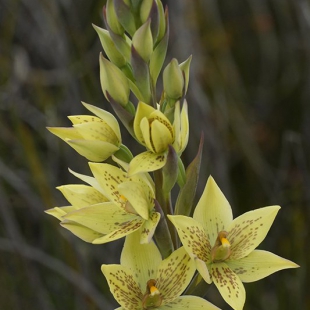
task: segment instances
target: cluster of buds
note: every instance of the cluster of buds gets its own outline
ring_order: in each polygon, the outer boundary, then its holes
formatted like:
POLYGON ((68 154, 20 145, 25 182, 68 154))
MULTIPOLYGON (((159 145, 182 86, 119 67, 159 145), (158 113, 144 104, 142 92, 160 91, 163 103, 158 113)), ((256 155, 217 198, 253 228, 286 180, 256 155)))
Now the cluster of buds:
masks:
POLYGON ((145 150, 134 156, 123 143, 118 121, 111 113, 83 102, 84 107, 95 115, 70 116, 72 127, 48 127, 51 132, 66 142, 80 154, 90 161, 89 166, 93 177, 69 171, 86 184, 68 184, 58 188, 71 205, 53 208, 45 212, 59 219, 62 226, 84 241, 95 244, 100 244, 126 237, 119 265, 102 265, 102 271, 107 280, 113 295, 123 310, 172 309, 219 309, 202 298, 188 294, 198 295, 200 282, 214 283, 225 300, 233 309, 242 310, 245 302, 245 290, 242 282, 256 281, 282 269, 299 267, 296 264, 266 251, 256 250, 270 228, 280 207, 272 206, 250 211, 233 220, 231 207, 211 176, 208 181, 196 208, 193 203, 197 185, 202 155, 202 138, 195 158, 185 170, 181 156, 188 143, 189 133, 188 107, 185 97, 188 88, 191 57, 181 63, 173 59, 163 68, 167 50, 169 33, 168 20, 168 10, 164 9, 160 0, 107 0, 103 13, 106 29, 94 26, 102 45, 104 53, 99 55, 100 77, 103 94, 126 129, 145 150), (171 191, 178 182, 180 189, 175 204, 171 201, 171 191), (163 91, 157 99, 157 81, 162 70, 163 91), (104 163, 110 157, 114 163, 104 163))

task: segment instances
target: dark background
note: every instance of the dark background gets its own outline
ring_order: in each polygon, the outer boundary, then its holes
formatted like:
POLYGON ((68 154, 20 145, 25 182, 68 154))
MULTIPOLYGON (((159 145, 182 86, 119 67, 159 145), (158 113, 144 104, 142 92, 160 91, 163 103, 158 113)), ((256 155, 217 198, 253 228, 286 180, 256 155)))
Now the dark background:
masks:
MULTIPOLYGON (((282 207, 266 239, 260 247, 297 262, 302 268, 282 271, 258 282, 245 284, 247 295, 245 310, 310 309, 309 288, 309 264, 310 177, 309 173, 310 95, 310 0, 198 0, 194 1, 172 0, 164 2, 169 5, 171 34, 167 62, 175 56, 181 63, 192 53, 191 79, 188 94, 190 121, 190 142, 183 159, 187 165, 195 156, 201 131, 205 132, 205 140, 198 198, 209 175, 213 176, 231 203, 235 217, 246 211, 276 203, 282 207)), ((113 309, 118 306, 111 297, 100 269, 101 263, 118 263, 122 240, 110 244, 97 246, 84 243, 59 226, 58 221, 42 212, 50 207, 67 204, 55 186, 80 182, 68 173, 67 167, 84 174, 89 174, 86 160, 75 153, 71 148, 48 132, 45 126, 70 126, 67 115, 87 113, 80 104, 80 100, 111 110, 101 91, 99 80, 98 55, 102 48, 91 23, 102 26, 102 7, 106 1, 76 0, 0 0, 0 309, 78 310, 113 309)), ((214 288, 208 291, 207 298, 223 309, 229 309, 214 288)), ((127 134, 123 130, 123 139, 128 146, 127 134)))

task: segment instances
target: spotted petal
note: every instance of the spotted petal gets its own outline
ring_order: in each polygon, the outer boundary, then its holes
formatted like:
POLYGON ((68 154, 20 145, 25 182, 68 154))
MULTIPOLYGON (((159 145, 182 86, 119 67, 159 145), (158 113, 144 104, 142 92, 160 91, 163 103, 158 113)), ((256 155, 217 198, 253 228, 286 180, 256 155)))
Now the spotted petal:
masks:
POLYGON ((98 191, 94 188, 90 186, 79 184, 72 184, 68 185, 64 185, 56 188, 61 191, 64 196, 70 203, 72 205, 77 209, 83 208, 83 207, 91 205, 108 201, 108 199, 98 191))
POLYGON ((92 244, 100 244, 116 240, 128 235, 134 232, 139 229, 140 229, 144 222, 143 218, 137 217, 129 221, 122 223, 119 228, 109 234, 94 240, 92 244))
POLYGON ((194 274, 196 268, 194 262, 187 253, 183 246, 172 253, 169 257, 162 261, 160 265, 158 270, 156 286, 161 293, 163 297, 163 304, 169 303, 181 295, 190 282, 194 274))
POLYGON ((128 268, 124 266, 118 265, 102 265, 101 268, 102 271, 107 280, 111 292, 116 300, 124 309, 129 310, 133 310, 142 309, 142 299, 143 295, 139 286, 136 278, 133 272, 128 268))
POLYGON ((94 176, 106 193, 106 196, 117 205, 121 206, 120 198, 120 194, 118 190, 118 185, 123 182, 128 180, 126 172, 114 166, 104 163, 88 163, 91 169, 94 176))
POLYGON ((155 279, 157 270, 162 260, 161 254, 156 246, 153 241, 147 244, 140 244, 140 232, 138 231, 127 236, 124 245, 121 256, 121 265, 122 265, 130 269, 136 276, 141 289, 143 291, 145 290, 146 284, 150 279, 155 279))
POLYGON ((93 105, 87 104, 84 102, 81 103, 90 111, 99 117, 107 123, 110 128, 111 126, 111 128, 116 135, 119 141, 121 141, 121 135, 119 126, 117 121, 115 117, 110 113, 93 105))
POLYGON ((228 233, 227 237, 231 245, 231 253, 230 260, 234 260, 242 258, 246 256, 250 253, 263 241, 267 234, 274 220, 276 215, 280 208, 279 206, 270 206, 250 211, 245 213, 235 219, 227 229, 228 233))
POLYGON ((228 261, 227 263, 232 270, 238 275, 242 282, 253 282, 261 279, 275 272, 283 269, 294 268, 300 267, 293 262, 276 255, 270 252, 261 250, 255 250, 247 256, 239 260, 233 261, 228 261))
POLYGON ((211 265, 211 273, 212 279, 219 291, 225 301, 235 310, 242 310, 245 302, 245 290, 243 285, 239 277, 230 269, 226 263, 222 262, 220 263, 216 263, 211 265))
POLYGON ((130 163, 128 173, 128 175, 132 176, 132 175, 143 172, 149 172, 157 170, 161 168, 166 164, 167 156, 167 152, 160 154, 156 154, 150 151, 146 151, 146 152, 141 153, 133 158, 130 163))
POLYGON ((112 129, 107 123, 102 120, 100 120, 96 122, 86 123, 74 125, 74 127, 80 134, 84 139, 89 140, 100 140, 112 143, 116 145, 119 145, 120 141, 112 129))
POLYGON ((140 243, 149 243, 151 240, 154 234, 156 228, 160 219, 160 213, 156 212, 151 212, 150 216, 148 220, 144 222, 141 228, 141 232, 140 243))
POLYGON ((205 229, 211 246, 213 246, 220 231, 226 230, 228 225, 232 222, 233 217, 231 207, 229 203, 220 189, 212 177, 209 177, 203 193, 198 203, 194 212, 193 218, 201 223, 205 229))
POLYGON ((202 298, 195 296, 181 296, 176 299, 172 301, 165 305, 160 306, 159 310, 169 310, 173 309, 178 310, 187 310, 185 309, 192 310, 220 310, 219 308, 202 298))
POLYGON ((197 221, 192 218, 181 215, 177 215, 173 216, 172 215, 168 215, 169 220, 173 223, 177 230, 179 236, 184 247, 188 253, 193 259, 198 258, 207 263, 210 259, 211 247, 204 229, 203 225, 197 221))

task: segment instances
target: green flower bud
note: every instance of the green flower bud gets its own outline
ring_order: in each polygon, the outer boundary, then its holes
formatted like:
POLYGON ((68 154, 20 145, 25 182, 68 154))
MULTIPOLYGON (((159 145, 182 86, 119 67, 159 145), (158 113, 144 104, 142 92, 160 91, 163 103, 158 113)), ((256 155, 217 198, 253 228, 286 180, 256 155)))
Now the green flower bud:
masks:
POLYGON ((163 75, 164 90, 166 94, 167 97, 173 99, 177 99, 181 98, 183 94, 184 80, 182 72, 180 68, 176 59, 172 59, 171 61, 164 70, 163 75))
POLYGON ((135 20, 131 10, 131 4, 129 0, 114 0, 115 13, 120 23, 127 32, 128 33, 129 33, 131 37, 133 36, 136 30, 135 20))
POLYGON ((123 35, 124 33, 124 29, 122 25, 120 23, 116 14, 113 0, 107 0, 106 7, 106 17, 107 23, 111 30, 115 33, 119 35, 123 35))
POLYGON ((130 92, 129 84, 127 79, 123 72, 116 66, 112 63, 103 57, 101 53, 100 54, 99 60, 100 64, 100 76, 101 86, 104 94, 107 100, 110 101, 107 95, 107 91, 111 97, 118 103, 124 107, 126 106, 129 100, 129 96, 130 92))
POLYGON ((156 0, 157 8, 158 6, 159 22, 159 28, 158 32, 157 41, 156 43, 160 41, 162 39, 166 32, 167 24, 167 16, 165 16, 165 13, 162 2, 160 0, 156 0))
POLYGON ((144 0, 141 5, 140 10, 140 18, 142 23, 145 23, 149 17, 150 11, 152 7, 153 3, 154 0, 144 0))
POLYGON ((141 57, 145 62, 148 62, 153 51, 153 40, 151 31, 150 26, 150 20, 149 20, 141 26, 136 32, 133 37, 132 42, 133 45, 135 49, 141 57))
POLYGON ((124 57, 119 51, 116 47, 108 31, 95 25, 93 25, 93 26, 97 33, 101 42, 103 48, 110 61, 120 68, 126 65, 127 63, 124 57))
POLYGON ((191 63, 192 56, 190 56, 186 61, 182 62, 179 66, 182 71, 184 75, 185 81, 185 89, 184 91, 186 95, 186 93, 188 88, 189 78, 190 63, 191 63))

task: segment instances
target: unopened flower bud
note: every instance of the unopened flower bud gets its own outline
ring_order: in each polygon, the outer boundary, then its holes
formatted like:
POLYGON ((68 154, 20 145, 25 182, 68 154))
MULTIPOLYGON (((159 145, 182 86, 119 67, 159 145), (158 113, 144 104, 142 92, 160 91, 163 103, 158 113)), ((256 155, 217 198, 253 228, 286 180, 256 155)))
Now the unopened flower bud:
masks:
POLYGON ((110 101, 107 95, 107 91, 116 102, 125 107, 129 100, 129 96, 130 92, 129 83, 126 76, 124 74, 119 68, 112 63, 106 59, 100 54, 99 60, 100 62, 100 79, 103 92, 107 100, 110 101))
POLYGON ((120 68, 126 65, 126 61, 124 57, 119 51, 116 47, 108 31, 95 25, 93 25, 93 26, 97 33, 101 42, 103 48, 107 56, 110 60, 113 63, 118 67, 120 68))
POLYGON ((145 62, 148 62, 153 51, 153 40, 151 31, 150 26, 150 20, 149 20, 143 24, 135 33, 132 40, 132 43, 135 49, 145 62))
POLYGON ((172 59, 171 61, 164 70, 163 75, 164 90, 168 98, 174 99, 178 99, 182 97, 183 94, 184 80, 182 72, 176 59, 172 59))
POLYGON ((120 23, 116 14, 113 0, 107 0, 106 7, 106 17, 108 25, 113 32, 119 35, 123 35, 124 33, 124 29, 122 25, 120 23))
POLYGON ((182 71, 184 75, 185 81, 185 87, 184 91, 186 95, 186 93, 188 88, 189 78, 190 65, 192 57, 191 55, 190 57, 179 65, 179 66, 182 71))

